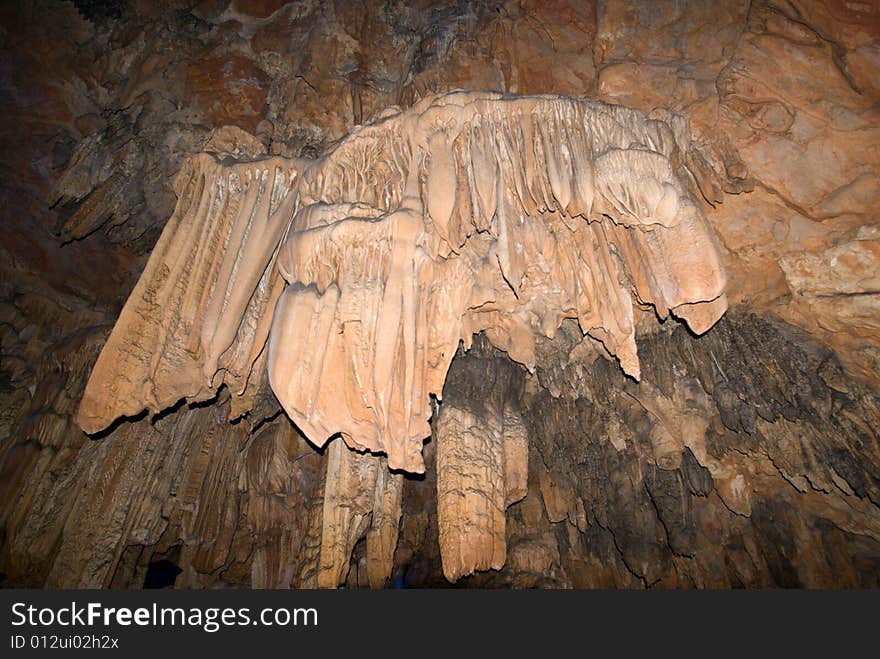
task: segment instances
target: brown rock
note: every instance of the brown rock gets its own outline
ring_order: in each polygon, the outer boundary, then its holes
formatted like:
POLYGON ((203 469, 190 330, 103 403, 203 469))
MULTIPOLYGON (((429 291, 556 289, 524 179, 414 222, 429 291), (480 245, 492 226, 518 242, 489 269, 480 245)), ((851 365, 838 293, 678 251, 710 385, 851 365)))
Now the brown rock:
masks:
POLYGON ((213 131, 207 142, 203 148, 205 152, 216 154, 222 157, 229 157, 237 159, 254 159, 258 156, 266 154, 266 145, 255 136, 235 126, 224 126, 213 131))
MULTIPOLYGON (((878 585, 877 408, 880 337, 876 300, 880 27, 876 3, 815 0, 691 3, 634 0, 467 3, 132 1, 125 3, 0 3, 4 174, 0 179, 0 384, 0 586, 268 587, 348 585, 447 586, 444 565, 463 575, 505 553, 504 566, 458 577, 464 587, 850 587, 878 585), (382 460, 332 444, 322 458, 284 417, 270 388, 264 333, 284 278, 266 290, 282 235, 252 233, 267 216, 244 220, 254 195, 274 206, 288 182, 229 196, 201 219, 187 216, 185 204, 267 165, 266 152, 318 161, 277 165, 309 176, 291 234, 301 286, 284 342, 318 383, 318 398, 292 362, 277 371, 313 441, 348 426, 350 444, 392 450, 427 473, 411 480, 390 472, 382 460), (656 320, 657 291, 671 291, 660 264, 691 273, 715 245, 669 225, 664 191, 633 179, 658 178, 635 157, 606 158, 607 136, 620 128, 623 150, 663 155, 673 182, 711 225, 732 310, 700 338, 656 320), (590 124, 589 149, 564 150, 583 136, 571 123, 533 108, 539 139, 528 148, 521 127, 487 95, 473 122, 443 91, 455 89, 554 94, 621 104, 648 114, 590 124), (434 327, 432 348, 409 359, 407 334, 369 310, 397 306, 392 254, 363 245, 387 229, 383 242, 413 256, 420 328, 434 327), (157 418, 118 422, 88 442, 74 420, 92 366, 116 317, 120 319, 85 393, 98 394, 101 422, 187 397, 212 401, 167 410, 157 418), (328 337, 328 369, 315 363, 317 341, 300 326, 325 314, 345 333, 328 337), (205 149, 228 162, 172 189, 174 177, 191 155, 205 149), (309 275, 305 232, 343 246, 309 275), (400 237, 407 224, 387 216, 409 207, 423 225, 414 247, 400 237), (273 255, 251 273, 234 254, 270 244, 273 255), (462 466, 438 445, 492 446, 462 466), (162 268, 144 266, 150 251, 182 275, 161 285, 162 268), (624 208, 648 201, 652 224, 635 223, 624 208), (456 502, 458 471, 467 474, 474 498, 456 502), (592 214, 577 213, 585 182, 593 181, 592 214), (378 278, 363 277, 363 254, 377 256, 378 278), (462 553, 455 529, 464 529, 478 551, 462 553), (483 482, 468 469, 491 462, 494 476, 483 482), (121 318, 118 312, 140 273, 144 278, 121 318), (638 386, 622 373, 617 358, 643 378, 638 386), (377 330, 391 359, 376 361, 377 330), (486 338, 535 371, 527 375, 486 338), (413 173, 415 193, 403 204, 407 175, 413 173), (482 330, 466 353, 456 343, 482 330), (180 573, 163 581, 160 563, 180 573), (664 249, 643 252, 666 234, 664 249)), ((717 319, 725 300, 667 310, 701 332, 717 319)))
POLYGON ((260 18, 267 18, 286 5, 290 4, 290 0, 233 0, 232 7, 239 13, 260 18))
POLYGON ((336 587, 344 583, 348 575, 350 557, 355 544, 363 537, 367 537, 367 568, 370 586, 382 587, 391 574, 393 557, 399 526, 402 486, 402 475, 389 473, 386 460, 367 454, 362 455, 350 450, 341 441, 334 441, 328 449, 327 473, 325 485, 320 557, 317 576, 317 587, 336 587))
POLYGON ((186 95, 204 113, 211 125, 218 126, 232 124, 252 133, 262 118, 268 92, 269 80, 265 73, 250 60, 241 55, 234 54, 223 58, 211 57, 191 63, 187 68, 186 95))

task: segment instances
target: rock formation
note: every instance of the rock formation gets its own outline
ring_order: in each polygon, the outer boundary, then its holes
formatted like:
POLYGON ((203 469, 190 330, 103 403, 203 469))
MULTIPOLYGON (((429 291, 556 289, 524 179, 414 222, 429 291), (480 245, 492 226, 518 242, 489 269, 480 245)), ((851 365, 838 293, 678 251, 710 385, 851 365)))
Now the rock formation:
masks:
MULTIPOLYGON (((619 362, 626 373, 639 379, 633 303, 652 306, 660 320, 673 313, 702 334, 726 311, 725 280, 709 228, 689 190, 684 152, 667 124, 621 107, 561 97, 503 97, 497 94, 455 93, 424 99, 407 113, 391 113, 360 129, 316 162, 276 158, 228 165, 205 153, 188 161, 177 182, 178 204, 90 377, 77 418, 86 432, 99 431, 119 417, 164 410, 183 398, 193 403, 211 399, 223 384, 230 392, 233 418, 249 411, 267 371, 273 392, 297 427, 319 448, 338 433, 352 449, 386 454, 391 469, 423 473, 422 443, 431 433, 430 396, 439 397, 456 347, 481 331, 516 361, 535 370, 535 336, 553 337, 565 318, 576 318, 582 333, 619 362)), ((478 569, 500 569, 505 562, 504 510, 524 493, 525 435, 517 416, 502 408, 475 415, 448 405, 438 417, 438 509, 445 575, 453 581, 478 569)), ((330 452, 317 585, 344 583, 351 551, 371 517, 376 526, 367 547, 371 586, 390 577, 400 504, 400 476, 389 494, 373 460, 345 455, 337 441, 330 452)))
POLYGON ((120 416, 134 416, 146 408, 156 413, 173 405, 183 397, 195 402, 212 398, 223 383, 233 392, 234 416, 239 416, 240 398, 253 399, 262 374, 258 369, 252 378, 254 363, 264 351, 274 308, 282 287, 273 266, 278 241, 285 230, 296 199, 295 184, 298 173, 295 164, 278 159, 255 165, 223 165, 206 153, 188 162, 177 179, 179 202, 95 367, 78 412, 79 423, 85 431, 95 433, 120 416))
POLYGON ((812 0, 683 3, 676 0, 519 0, 438 2, 234 0, 48 0, 0 5, 0 154, 0 220, 0 585, 84 587, 657 587, 879 586, 880 548, 878 189, 880 178, 880 15, 875 4, 812 0))
POLYGON ((710 231, 689 190, 684 152, 668 125, 622 107, 558 97, 507 98, 496 94, 454 93, 424 100, 406 113, 395 113, 360 129, 315 163, 274 159, 225 166, 206 154, 193 159, 179 177, 177 206, 88 383, 79 417, 84 430, 94 433, 122 415, 133 415, 146 408, 156 413, 180 400, 205 401, 224 383, 233 393, 234 415, 247 408, 264 374, 256 367, 272 324, 267 360, 271 387, 292 420, 319 447, 338 432, 353 449, 386 453, 390 468, 422 473, 421 443, 430 433, 429 395, 438 396, 457 345, 482 331, 513 359, 535 370, 534 335, 552 338, 563 319, 572 318, 637 380, 639 376, 632 302, 652 306, 660 319, 679 315, 696 333, 704 333, 725 311, 724 278, 710 231), (288 285, 282 292, 275 266, 288 285))

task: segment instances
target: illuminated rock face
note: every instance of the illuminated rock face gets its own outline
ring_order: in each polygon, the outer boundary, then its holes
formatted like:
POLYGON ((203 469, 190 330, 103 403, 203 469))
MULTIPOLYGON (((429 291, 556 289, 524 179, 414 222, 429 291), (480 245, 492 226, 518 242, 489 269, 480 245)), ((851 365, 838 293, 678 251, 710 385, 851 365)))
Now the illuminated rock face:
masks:
POLYGON ((468 346, 474 333, 484 331, 490 342, 533 371, 537 336, 552 337, 565 318, 577 319, 582 332, 635 379, 640 378, 632 303, 682 318, 695 333, 706 332, 726 310, 725 280, 710 230, 692 195, 686 164, 696 157, 666 123, 622 107, 564 97, 508 97, 497 94, 457 92, 425 99, 406 112, 387 115, 355 132, 318 161, 275 159, 225 165, 204 154, 191 160, 178 179, 179 203, 92 373, 79 413, 79 423, 88 433, 100 430, 120 416, 160 410, 183 398, 203 401, 225 383, 233 395, 233 416, 246 413, 267 369, 273 391, 292 420, 318 446, 339 432, 351 448, 387 454, 389 468, 422 472, 421 442, 430 434, 430 395, 439 396, 459 340, 468 346))

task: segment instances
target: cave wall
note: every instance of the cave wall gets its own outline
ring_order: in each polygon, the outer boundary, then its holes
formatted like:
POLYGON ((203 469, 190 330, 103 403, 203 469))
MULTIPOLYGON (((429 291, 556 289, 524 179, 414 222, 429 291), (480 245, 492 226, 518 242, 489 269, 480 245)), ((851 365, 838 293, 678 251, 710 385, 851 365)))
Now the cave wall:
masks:
MULTIPOLYGON (((876 398, 857 387, 843 387, 839 362, 825 349, 792 326, 755 315, 731 313, 709 333, 696 340, 683 327, 667 328, 639 344, 646 374, 639 384, 625 378, 611 361, 601 360, 585 367, 575 359, 547 360, 530 383, 527 375, 519 405, 530 440, 528 497, 508 511, 509 563, 501 575, 473 577, 480 586, 500 582, 516 586, 597 587, 876 587, 878 560, 878 411, 876 398)), ((471 381, 478 388, 486 370, 503 368, 496 355, 463 359, 474 362, 471 381)), ((446 387, 454 387, 465 374, 455 370, 446 387)))
POLYGON ((5 3, 0 12, 2 143, 0 297, 0 569, 8 586, 139 587, 161 559, 179 566, 176 587, 381 585, 384 570, 398 586, 449 585, 444 574, 460 574, 439 556, 440 534, 451 532, 437 511, 437 437, 425 444, 426 476, 377 483, 378 471, 352 458, 333 472, 332 444, 320 455, 293 428, 266 390, 251 418, 230 425, 227 397, 124 422, 95 437, 85 436, 72 421, 90 371, 176 201, 171 182, 186 157, 202 150, 235 157, 316 155, 389 106, 408 107, 430 93, 459 88, 587 96, 680 121, 706 158, 698 183, 706 216, 720 239, 732 309, 716 328, 697 340, 681 326, 645 324, 639 338, 643 383, 628 381, 615 364, 574 352, 567 330, 541 348, 537 373, 530 376, 482 344, 454 359, 443 400, 480 422, 515 413, 528 438, 527 457, 510 467, 528 475, 524 498, 511 502, 503 491, 485 515, 504 527, 471 536, 504 569, 460 577, 463 586, 877 586, 878 562, 878 256, 880 14, 875 6, 825 2, 458 2, 454 3, 207 1, 45 2, 5 3), (403 504, 396 546, 390 533, 379 494, 397 489, 403 504), (326 492, 361 510, 359 519, 330 516, 326 492), (360 470, 370 474, 370 499, 345 479, 360 470), (469 409, 475 399, 493 402, 493 411, 469 409))

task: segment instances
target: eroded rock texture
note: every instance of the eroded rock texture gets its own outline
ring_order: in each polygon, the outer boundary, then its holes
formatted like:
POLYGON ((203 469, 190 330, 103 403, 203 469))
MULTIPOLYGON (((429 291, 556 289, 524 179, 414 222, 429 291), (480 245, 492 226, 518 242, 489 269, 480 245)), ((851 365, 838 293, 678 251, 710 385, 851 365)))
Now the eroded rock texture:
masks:
MULTIPOLYGON (((437 2, 192 0, 48 1, 0 3, 0 223, 0 584, 15 585, 228 587, 379 586, 460 586, 877 586, 877 373, 880 366, 877 205, 880 170, 880 19, 876 3, 826 0, 684 2, 531 0, 437 2), (287 420, 269 386, 268 315, 285 284, 294 306, 324 310, 338 325, 339 311, 387 298, 387 269, 374 281, 349 256, 324 250, 332 269, 289 258, 286 284, 278 264, 336 232, 379 263, 416 264, 420 291, 450 299, 438 323, 452 348, 425 372, 449 374, 418 390, 388 389, 370 361, 372 388, 341 382, 341 392, 369 391, 375 400, 351 399, 317 424, 309 439, 320 442, 337 428, 396 428, 370 436, 375 448, 406 427, 431 440, 391 448, 423 476, 388 471, 380 457, 348 450, 337 437, 318 452, 287 420), (522 114, 486 112, 486 107, 541 93, 633 117, 663 133, 656 140, 637 130, 635 146, 664 156, 678 185, 711 228, 731 310, 699 339, 671 321, 659 327, 628 239, 682 229, 632 225, 618 190, 601 189, 602 131, 578 133, 570 111, 545 113, 526 150, 522 114), (596 214, 577 217, 585 176, 566 189, 545 165, 537 187, 515 175, 528 154, 583 169, 561 145, 589 139, 596 214), (609 265, 591 285, 616 304, 589 310, 618 340, 578 327, 583 310, 559 260, 572 252, 609 265), (474 281, 498 298, 473 309, 460 292, 474 281), (624 360, 637 346, 641 383, 627 378, 609 352, 624 360), (295 227, 273 213, 303 192, 295 227), (447 97, 450 107, 432 107, 436 94, 459 89, 498 91, 447 97), (409 210, 423 222, 421 237, 405 242, 409 210), (85 387, 90 372, 110 374, 126 363, 122 377, 85 387), (379 233, 410 249, 387 254, 375 241, 379 233), (620 312, 634 287, 640 289, 630 318, 620 312), (486 224, 482 205, 494 202, 496 219, 486 224), (467 353, 457 343, 482 328, 467 353), (373 184, 344 174, 370 170, 373 184), (398 132, 396 141, 381 138, 384 124, 398 132), (88 439, 78 424, 105 429, 88 439), (144 371, 137 351, 157 358, 144 371), (444 389, 439 406, 426 394, 444 389)), ((350 349, 356 328, 348 316, 330 345, 350 349)), ((406 373, 410 357, 388 344, 394 373, 406 373)), ((661 261, 700 251, 679 239, 661 261)), ((308 402, 296 397, 290 412, 305 420, 308 402)))
POLYGON ((506 562, 506 509, 524 497, 527 490, 528 468, 528 436, 518 409, 522 378, 519 370, 509 361, 501 367, 475 357, 453 363, 441 408, 435 418, 433 438, 436 442, 437 498, 437 519, 444 575, 451 583, 475 571, 500 570, 506 562))
MULTIPOLYGON (((458 386, 464 373, 479 373, 489 400, 509 395, 512 380, 524 391, 517 404, 529 436, 528 495, 506 514, 507 561, 502 572, 478 574, 460 581, 460 585, 535 587, 852 587, 877 585, 880 562, 880 521, 877 436, 880 413, 876 398, 841 378, 841 367, 832 355, 791 326, 733 312, 697 341, 683 328, 667 327, 639 343, 645 377, 637 384, 627 379, 611 361, 566 355, 577 343, 577 329, 564 327, 553 343, 559 361, 545 360, 534 377, 513 367, 502 354, 490 350, 457 356, 446 388, 458 386)), ((428 485, 414 482, 406 492, 397 579, 415 586, 438 585, 439 555, 434 516, 438 519, 442 542, 442 510, 434 511, 428 485)), ((436 461, 441 458, 443 435, 437 437, 436 461)))

